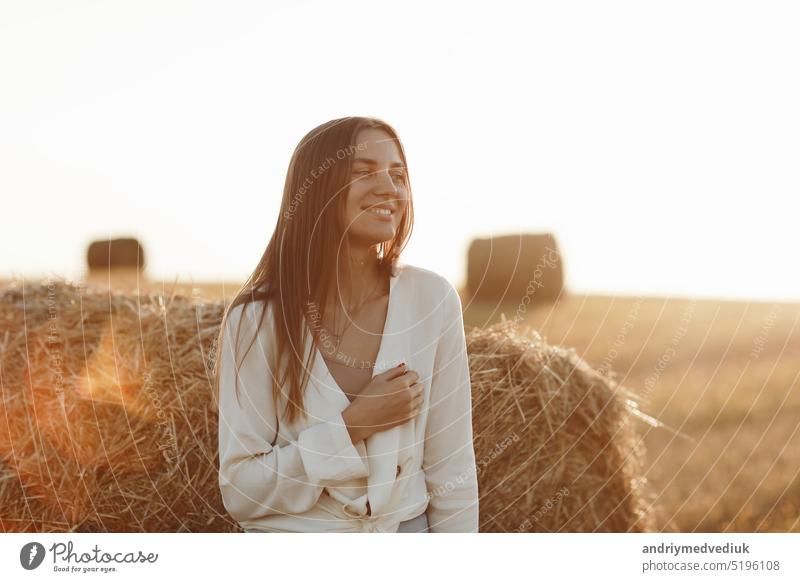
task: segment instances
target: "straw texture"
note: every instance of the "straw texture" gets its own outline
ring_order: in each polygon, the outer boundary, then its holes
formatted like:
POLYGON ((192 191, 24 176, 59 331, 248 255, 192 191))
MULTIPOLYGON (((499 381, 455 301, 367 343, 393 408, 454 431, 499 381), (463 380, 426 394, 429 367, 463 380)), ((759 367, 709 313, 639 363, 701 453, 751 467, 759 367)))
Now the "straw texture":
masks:
MULTIPOLYGON (((232 532, 241 530, 223 508, 218 486, 217 410, 210 386, 215 344, 225 305, 221 302, 204 302, 180 295, 113 293, 56 280, 32 286, 13 283, 0 293, 0 531, 61 532, 232 532)), ((489 328, 472 330, 467 337, 473 392, 476 459, 481 493, 481 531, 647 531, 652 520, 641 470, 642 449, 635 435, 633 420, 642 416, 632 399, 610 380, 594 372, 572 352, 549 346, 534 332, 522 336, 507 322, 489 328)))

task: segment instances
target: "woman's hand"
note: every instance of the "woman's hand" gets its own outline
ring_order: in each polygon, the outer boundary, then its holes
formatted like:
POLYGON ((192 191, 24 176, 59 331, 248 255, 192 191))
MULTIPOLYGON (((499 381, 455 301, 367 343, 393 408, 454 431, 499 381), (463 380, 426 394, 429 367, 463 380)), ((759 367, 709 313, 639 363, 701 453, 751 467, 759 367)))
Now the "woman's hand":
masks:
POLYGON ((419 377, 417 373, 407 369, 404 363, 374 377, 342 414, 353 443, 365 439, 372 434, 400 425, 408 421, 420 412, 423 400, 423 385, 417 383, 419 377))

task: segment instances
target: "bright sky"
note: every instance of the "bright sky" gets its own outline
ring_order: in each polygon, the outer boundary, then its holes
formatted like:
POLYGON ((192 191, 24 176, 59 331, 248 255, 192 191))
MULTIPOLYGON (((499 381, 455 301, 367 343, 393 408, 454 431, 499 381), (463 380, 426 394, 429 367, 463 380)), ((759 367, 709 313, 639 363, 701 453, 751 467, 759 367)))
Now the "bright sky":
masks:
POLYGON ((794 2, 672 0, 668 2, 351 2, 347 8, 332 2, 66 1, 5 0, 0 5, 0 184, 4 211, 0 240, 0 277, 54 273, 80 277, 89 241, 110 236, 136 236, 144 245, 152 278, 242 281, 256 266, 274 226, 289 157, 299 139, 318 123, 346 115, 375 115, 397 128, 408 154, 418 222, 403 260, 441 273, 458 285, 464 280, 466 247, 472 237, 525 232, 555 231, 565 259, 567 285, 574 291, 800 300, 795 253, 799 250, 800 136, 800 6, 794 2))

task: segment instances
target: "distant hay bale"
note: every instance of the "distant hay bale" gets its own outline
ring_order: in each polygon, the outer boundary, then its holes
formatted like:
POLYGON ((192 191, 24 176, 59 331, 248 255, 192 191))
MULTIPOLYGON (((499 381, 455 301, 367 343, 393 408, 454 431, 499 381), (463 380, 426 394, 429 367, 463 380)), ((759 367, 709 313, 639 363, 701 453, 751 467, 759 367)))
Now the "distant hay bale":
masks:
MULTIPOLYGON (((211 392, 210 369, 224 306, 222 302, 197 302, 182 296, 110 294, 58 281, 46 286, 13 285, 0 293, 0 523, 1 531, 162 532, 232 532, 241 530, 223 508, 218 483, 217 407, 211 392)), ((647 528, 648 514, 630 419, 634 409, 611 385, 570 353, 515 335, 510 328, 495 327, 468 334, 473 391, 476 458, 481 494, 481 531, 642 531, 647 528)))
POLYGON ((87 264, 90 272, 102 271, 112 269, 143 269, 145 264, 144 250, 138 240, 134 238, 119 238, 94 241, 89 245, 87 252, 87 264))
POLYGON ((551 302, 557 299, 563 288, 564 278, 562 259, 554 235, 548 234, 533 234, 511 235, 472 240, 468 252, 467 286, 472 298, 499 302, 503 301, 520 302, 527 296, 530 303, 551 302))

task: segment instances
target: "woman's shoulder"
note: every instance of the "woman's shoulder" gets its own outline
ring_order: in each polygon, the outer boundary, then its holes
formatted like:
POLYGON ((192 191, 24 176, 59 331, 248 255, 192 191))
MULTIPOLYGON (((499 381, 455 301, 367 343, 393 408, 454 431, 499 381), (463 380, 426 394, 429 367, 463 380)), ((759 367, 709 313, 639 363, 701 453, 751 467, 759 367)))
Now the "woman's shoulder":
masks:
POLYGON ((454 285, 444 276, 432 270, 414 265, 403 263, 398 267, 402 272, 402 276, 408 278, 413 284, 415 291, 428 295, 433 295, 437 300, 442 300, 451 295, 458 297, 458 292, 454 285))
POLYGON ((236 299, 227 306, 225 310, 225 318, 226 324, 229 329, 236 329, 241 321, 243 327, 253 329, 261 321, 267 325, 271 324, 272 311, 271 302, 264 300, 252 300, 245 298, 244 300, 236 299), (267 313, 263 314, 266 308, 267 313))

